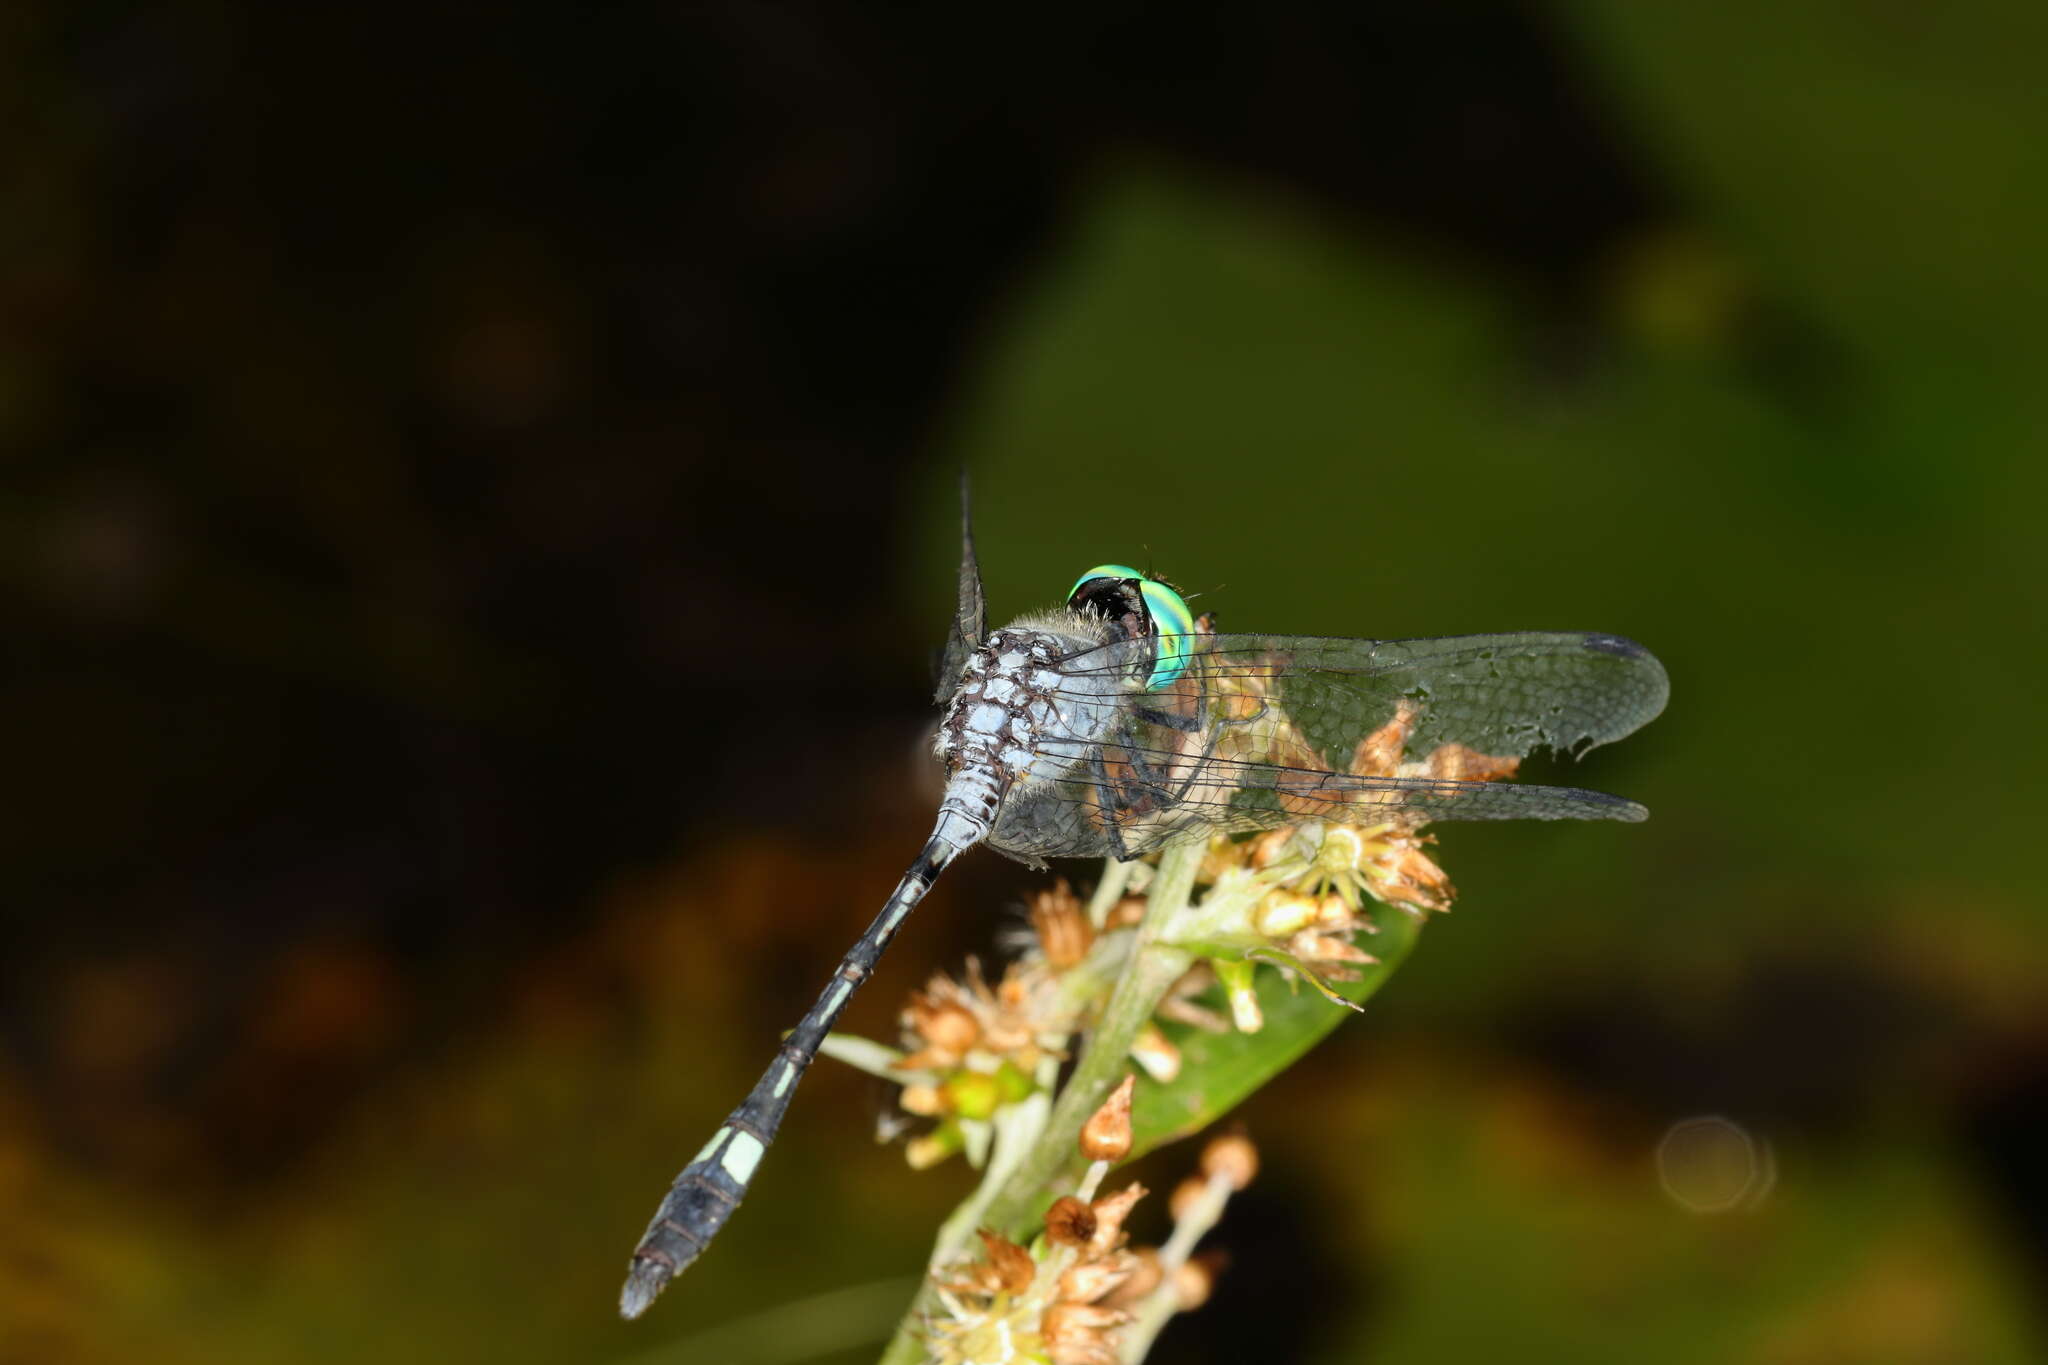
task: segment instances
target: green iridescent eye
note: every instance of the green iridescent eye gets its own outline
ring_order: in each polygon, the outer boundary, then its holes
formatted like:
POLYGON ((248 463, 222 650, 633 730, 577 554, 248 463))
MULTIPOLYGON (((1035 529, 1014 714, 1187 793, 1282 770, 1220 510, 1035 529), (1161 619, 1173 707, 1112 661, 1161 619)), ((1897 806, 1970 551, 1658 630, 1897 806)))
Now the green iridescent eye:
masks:
POLYGON ((1187 637, 1194 632, 1193 615, 1183 599, 1172 587, 1126 566, 1111 564, 1096 567, 1079 577, 1069 595, 1069 605, 1095 605, 1103 609, 1108 592, 1135 583, 1137 599, 1129 604, 1143 616, 1155 641, 1154 667, 1147 681, 1148 690, 1160 691, 1185 671, 1190 646, 1187 637))

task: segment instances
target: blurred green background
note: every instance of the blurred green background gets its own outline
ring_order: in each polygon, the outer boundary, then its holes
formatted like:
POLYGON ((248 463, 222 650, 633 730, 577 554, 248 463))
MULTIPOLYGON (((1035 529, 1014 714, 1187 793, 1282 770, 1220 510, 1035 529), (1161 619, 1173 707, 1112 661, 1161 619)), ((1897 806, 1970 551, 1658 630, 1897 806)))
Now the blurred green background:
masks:
MULTIPOLYGON (((612 1316, 625 1257, 662 1188, 736 1099, 913 853, 930 815, 928 656, 950 608, 956 470, 969 469, 993 614, 1043 606, 1095 562, 1155 566, 1236 629, 1384 636, 1585 627, 1641 639, 1671 670, 1669 712, 1627 743, 1536 771, 1643 800, 1645 827, 1449 827, 1438 849, 1462 896, 1380 997, 1242 1113, 1267 1167, 1213 1238, 1233 1259, 1214 1302, 1163 1338, 1154 1360, 1993 1362, 2048 1359, 2048 941, 2038 859, 2048 426, 2048 115, 2040 6, 1586 4, 1098 10, 1019 20, 806 7, 285 11, 177 4, 141 15, 31 4, 8 19, 0 62, 19 114, 0 135, 0 521, 10 808, 0 840, 0 1360, 851 1361, 871 1357, 967 1171, 913 1173, 869 1136, 876 1093, 829 1062, 815 1072, 743 1213, 642 1324, 612 1316), (1665 1139, 1715 1115, 1772 1174, 1737 1208, 1701 1211, 1665 1139)), ((906 989, 994 943, 1036 878, 978 855, 936 892, 849 1018, 885 1037, 906 989)), ((1140 1171, 1167 1188, 1193 1155, 1167 1150, 1140 1171)))

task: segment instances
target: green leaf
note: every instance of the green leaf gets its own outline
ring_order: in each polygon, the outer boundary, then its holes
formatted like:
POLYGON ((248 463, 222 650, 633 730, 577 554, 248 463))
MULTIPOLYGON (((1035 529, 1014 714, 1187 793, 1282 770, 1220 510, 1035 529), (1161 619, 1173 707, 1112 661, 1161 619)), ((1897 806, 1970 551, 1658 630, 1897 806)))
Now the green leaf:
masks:
MULTIPOLYGON (((1353 1012, 1329 1001, 1303 981, 1288 982, 1279 970, 1260 970, 1256 987, 1266 1024, 1258 1033, 1214 1033, 1190 1025, 1169 1023, 1161 1026, 1182 1053, 1179 1077, 1168 1084, 1141 1078, 1133 1100, 1133 1157, 1201 1130, 1224 1115, 1298 1059, 1353 1012)), ((1418 917, 1392 907, 1381 907, 1375 917, 1379 933, 1359 936, 1358 945, 1380 961, 1359 966, 1360 980, 1328 983, 1343 997, 1361 1003, 1378 990, 1410 952, 1422 930, 1418 917)), ((1201 1002, 1227 1014, 1220 987, 1201 997, 1201 1002)))

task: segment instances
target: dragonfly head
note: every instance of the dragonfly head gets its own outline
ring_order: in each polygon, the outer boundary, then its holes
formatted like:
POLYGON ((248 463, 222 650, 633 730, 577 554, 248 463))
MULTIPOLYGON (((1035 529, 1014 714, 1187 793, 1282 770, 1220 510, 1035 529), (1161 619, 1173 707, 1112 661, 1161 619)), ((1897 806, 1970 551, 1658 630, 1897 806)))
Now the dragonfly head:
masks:
POLYGON ((1152 692, 1166 687, 1186 669, 1189 640, 1195 628, 1194 618, 1182 596, 1168 584, 1126 566, 1112 564, 1095 567, 1080 577, 1070 591, 1067 605, 1075 611, 1092 610, 1130 638, 1150 637, 1154 642, 1154 666, 1146 684, 1152 692))

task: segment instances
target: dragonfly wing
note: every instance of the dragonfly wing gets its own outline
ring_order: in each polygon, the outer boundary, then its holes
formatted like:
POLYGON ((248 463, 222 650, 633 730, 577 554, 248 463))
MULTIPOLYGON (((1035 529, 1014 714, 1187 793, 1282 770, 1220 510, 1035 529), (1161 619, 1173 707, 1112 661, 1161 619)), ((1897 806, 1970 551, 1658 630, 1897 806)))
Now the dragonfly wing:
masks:
POLYGON ((1635 801, 1586 789, 1414 776, 1361 775, 1211 757, 1180 768, 1172 751, 1127 751, 1106 745, 1090 766, 1070 769, 1067 778, 1006 809, 997 831, 1007 851, 1044 856, 1134 856, 1186 838, 1255 831, 1314 820, 1355 825, 1398 824, 1413 827, 1432 822, 1526 819, 1642 821, 1648 812, 1635 801))
POLYGON ((1265 681, 1314 746, 1337 760, 1364 737, 1406 716, 1404 748, 1408 760, 1423 760, 1443 745, 1457 744, 1488 755, 1521 758, 1542 747, 1573 755, 1626 736, 1660 713, 1668 696, 1668 678, 1657 659, 1636 642, 1603 633, 1529 633, 1386 641, 1220 637, 1212 675, 1226 685, 1265 681))
POLYGON ((968 477, 963 468, 960 489, 961 500, 962 558, 958 579, 958 599, 955 622, 948 631, 943 649, 934 701, 944 703, 957 688, 966 662, 972 651, 988 634, 986 605, 973 538, 970 511, 968 477))
MULTIPOLYGON (((1405 759, 1422 760, 1444 744, 1458 744, 1484 754, 1521 759, 1539 747, 1575 755, 1631 733, 1660 713, 1669 694, 1664 668, 1644 647, 1617 635, 1580 632, 1527 632, 1383 641, 1329 637, 1216 635, 1199 638, 1200 680, 1215 694, 1257 695, 1280 706, 1333 769, 1343 770, 1358 743, 1400 722, 1405 759)), ((1066 661, 1065 671, 1130 670, 1149 656, 1145 640, 1103 646, 1066 661)))
MULTIPOLYGON (((1575 754, 1630 733, 1661 711, 1669 687, 1663 668, 1643 647, 1616 636, 1584 633, 1523 633, 1395 641, 1242 635, 1202 636, 1183 675, 1164 689, 1127 691, 1125 724, 1107 741, 1089 750, 1052 740, 1043 757, 1061 776, 1021 810, 1018 833, 1033 837, 1040 851, 1131 855, 1200 832, 1235 832, 1312 819, 1359 823, 1528 818, 1641 820, 1646 812, 1633 802, 1579 789, 1502 785, 1521 759, 1539 747, 1575 754)), ((1149 666, 1149 642, 1135 639, 1077 654, 1061 667, 1075 677, 1107 669, 1138 680, 1149 666)))

